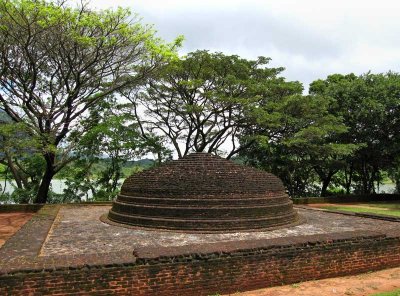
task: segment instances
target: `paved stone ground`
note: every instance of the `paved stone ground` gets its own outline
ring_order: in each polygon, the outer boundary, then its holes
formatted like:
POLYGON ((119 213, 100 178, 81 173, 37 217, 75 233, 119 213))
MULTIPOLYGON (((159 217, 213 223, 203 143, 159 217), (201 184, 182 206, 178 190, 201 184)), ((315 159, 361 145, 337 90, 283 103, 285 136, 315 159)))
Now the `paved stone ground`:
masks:
POLYGON ((32 217, 33 213, 0 213, 0 247, 4 244, 7 239, 8 239, 15 233, 32 217))
POLYGON ((111 206, 63 206, 60 210, 41 249, 40 256, 50 256, 80 254, 91 254, 124 251, 132 251, 136 248, 147 246, 155 247, 159 246, 168 247, 218 242, 264 239, 283 237, 291 237, 361 230, 380 231, 396 230, 400 224, 386 221, 349 216, 302 208, 298 208, 299 214, 306 218, 307 222, 301 225, 276 230, 260 232, 213 234, 193 234, 143 230, 144 229, 133 229, 109 225, 100 221, 100 216, 108 212, 111 206))

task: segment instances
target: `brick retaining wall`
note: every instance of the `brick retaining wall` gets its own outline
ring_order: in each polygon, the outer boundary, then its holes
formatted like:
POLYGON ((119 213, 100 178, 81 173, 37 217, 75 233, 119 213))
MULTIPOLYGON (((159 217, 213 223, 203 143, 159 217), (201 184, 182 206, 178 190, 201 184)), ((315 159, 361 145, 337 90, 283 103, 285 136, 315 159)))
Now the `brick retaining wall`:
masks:
MULTIPOLYGON (((251 241, 243 241, 169 248, 144 248, 135 250, 134 255, 135 260, 125 264, 81 264, 73 258, 67 260, 68 266, 58 266, 57 262, 24 270, 0 271, 0 295, 142 295, 204 295, 230 293, 276 285, 287 284, 308 280, 353 274, 386 268, 400 266, 400 233, 395 232, 383 234, 369 231, 353 231, 341 233, 251 241)), ((88 254, 86 259, 93 255, 88 254)))
POLYGON ((34 213, 40 210, 43 206, 43 204, 1 204, 0 207, 0 213, 20 212, 29 212, 34 213))

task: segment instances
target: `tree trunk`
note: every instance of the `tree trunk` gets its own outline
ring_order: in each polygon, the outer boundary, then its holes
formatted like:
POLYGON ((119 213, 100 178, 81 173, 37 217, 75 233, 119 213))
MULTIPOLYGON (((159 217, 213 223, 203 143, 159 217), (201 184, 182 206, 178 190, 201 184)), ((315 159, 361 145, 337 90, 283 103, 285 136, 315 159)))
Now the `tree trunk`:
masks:
POLYGON ((322 179, 321 198, 322 197, 328 196, 327 195, 327 189, 331 181, 332 177, 334 174, 330 172, 326 177, 327 178, 322 179))
POLYGON ((161 165, 162 161, 162 156, 160 151, 157 151, 157 161, 158 165, 161 165))
POLYGON ((18 165, 19 164, 14 162, 8 150, 6 148, 4 151, 4 155, 5 154, 8 168, 10 168, 11 172, 16 183, 18 188, 22 189, 23 188, 27 188, 28 186, 28 181, 22 170, 19 169, 18 165))
POLYGON ((322 183, 321 194, 320 193, 321 197, 326 197, 327 193, 327 189, 329 185, 329 181, 325 180, 324 179, 322 183))
POLYGON ((370 176, 366 161, 364 159, 362 162, 362 194, 370 194, 370 176))
POLYGON ((353 164, 350 165, 350 170, 347 174, 347 170, 345 170, 345 174, 346 184, 345 186, 346 190, 346 194, 348 195, 350 194, 350 190, 352 182, 353 170, 353 164))
POLYGON ((329 170, 326 174, 323 169, 317 166, 314 166, 313 168, 318 175, 321 182, 322 182, 322 186, 320 195, 321 197, 325 197, 327 193, 327 189, 330 183, 332 178, 336 173, 338 171, 334 170, 334 171, 329 170))
POLYGON ((376 194, 375 187, 375 186, 374 182, 376 177, 375 178, 375 174, 374 170, 371 174, 371 177, 369 181, 369 189, 370 193, 375 194, 376 194))
POLYGON ((6 150, 5 153, 5 154, 7 158, 8 167, 9 167, 12 173, 14 179, 16 183, 18 188, 23 188, 23 184, 19 174, 15 166, 14 165, 12 160, 10 156, 6 150))
POLYGON ((55 173, 54 167, 55 155, 54 153, 48 153, 44 155, 44 157, 46 161, 46 169, 41 181, 37 194, 37 195, 34 202, 37 203, 46 203, 48 198, 48 195, 52 179, 54 177, 55 173))

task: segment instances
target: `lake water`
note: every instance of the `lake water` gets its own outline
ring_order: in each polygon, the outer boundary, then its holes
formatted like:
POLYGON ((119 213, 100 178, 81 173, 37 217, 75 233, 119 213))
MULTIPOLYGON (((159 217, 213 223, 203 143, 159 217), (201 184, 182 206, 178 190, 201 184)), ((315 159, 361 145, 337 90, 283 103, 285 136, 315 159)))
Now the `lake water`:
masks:
MULTIPOLYGON (((65 184, 65 180, 54 179, 56 180, 52 180, 51 187, 52 185, 52 189, 55 193, 59 194, 63 193, 63 190, 67 187, 65 184)), ((2 194, 4 190, 5 193, 11 193, 14 191, 15 185, 15 181, 11 182, 2 180, 1 182, 0 180, 1 192, 2 194)), ((87 197, 89 200, 92 196, 92 192, 90 191, 88 191, 87 196, 87 197)), ((84 200, 86 200, 85 196, 83 199, 84 200)))
MULTIPOLYGON (((62 193, 64 188, 66 188, 65 181, 63 180, 53 180, 52 183, 52 188, 55 193, 62 193)), ((14 190, 15 184, 14 180, 13 182, 9 182, 8 180, 6 183, 3 179, 1 182, 0 180, 0 184, 2 192, 4 191, 6 193, 12 193, 14 190)))
MULTIPOLYGON (((63 189, 66 188, 65 181, 66 180, 62 180, 56 179, 52 181, 52 190, 56 193, 63 193, 63 189)), ((377 193, 393 193, 395 188, 395 184, 381 184, 377 193)), ((1 192, 2 192, 11 193, 13 192, 14 188, 9 181, 5 182, 3 179, 2 181, 0 181, 1 188, 1 192)), ((91 192, 89 192, 88 195, 89 199, 91 196, 91 192)), ((122 183, 123 179, 119 181, 122 183)))

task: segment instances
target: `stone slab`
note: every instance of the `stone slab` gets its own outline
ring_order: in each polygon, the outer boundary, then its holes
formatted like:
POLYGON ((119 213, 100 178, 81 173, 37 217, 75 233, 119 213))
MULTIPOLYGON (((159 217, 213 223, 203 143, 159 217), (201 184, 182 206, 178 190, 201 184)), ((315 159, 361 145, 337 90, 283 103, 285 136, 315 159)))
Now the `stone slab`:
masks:
POLYGON ((120 251, 132 252, 135 248, 148 247, 175 247, 189 245, 199 245, 207 243, 217 243, 233 241, 251 241, 263 239, 269 239, 286 237, 287 238, 320 234, 336 233, 367 230, 380 232, 398 228, 399 224, 394 224, 383 221, 317 211, 304 208, 298 209, 300 215, 306 219, 306 223, 296 226, 269 231, 257 232, 220 233, 212 234, 190 233, 176 233, 169 231, 150 230, 129 228, 109 225, 100 221, 99 217, 108 212, 110 206, 93 206, 79 207, 67 206, 61 208, 53 225, 52 230, 42 248, 41 255, 46 256, 99 253, 103 252, 120 251))

